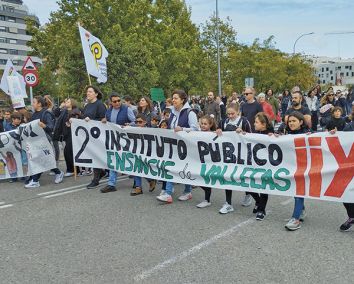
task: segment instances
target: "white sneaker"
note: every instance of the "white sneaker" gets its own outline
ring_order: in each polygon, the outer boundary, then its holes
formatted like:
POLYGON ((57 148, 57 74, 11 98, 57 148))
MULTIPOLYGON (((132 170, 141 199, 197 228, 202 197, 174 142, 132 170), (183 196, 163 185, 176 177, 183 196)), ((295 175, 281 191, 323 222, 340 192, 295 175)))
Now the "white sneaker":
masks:
POLYGON ((62 182, 64 176, 64 172, 61 171, 60 174, 56 174, 55 177, 55 182, 54 180, 55 184, 58 184, 62 182))
POLYGON ((165 190, 161 190, 160 194, 158 195, 161 196, 166 194, 166 191, 165 190))
POLYGON ((74 175, 74 173, 70 172, 66 172, 64 175, 64 177, 70 177, 74 175))
POLYGON ((156 197, 159 201, 167 203, 172 203, 173 201, 172 196, 167 194, 163 194, 165 195, 161 195, 156 197))
POLYGON ((196 205, 196 207, 201 208, 203 208, 211 206, 211 202, 209 202, 206 200, 205 200, 200 203, 196 205))
POLYGON ((230 204, 226 203, 225 203, 221 209, 219 211, 220 214, 226 214, 234 211, 234 209, 230 204))
POLYGON ((34 182, 32 179, 27 185, 26 183, 24 187, 27 188, 35 188, 40 187, 40 183, 38 182, 34 182))
POLYGON ((251 205, 252 203, 252 197, 253 196, 249 195, 246 194, 241 202, 241 205, 245 207, 247 207, 251 205))
POLYGON ((192 199, 192 194, 190 193, 184 193, 183 195, 179 196, 178 200, 182 201, 186 201, 192 199))
POLYGON ((291 231, 297 230, 297 229, 301 228, 301 224, 300 220, 294 219, 296 218, 291 218, 287 224, 286 223, 285 228, 291 231))

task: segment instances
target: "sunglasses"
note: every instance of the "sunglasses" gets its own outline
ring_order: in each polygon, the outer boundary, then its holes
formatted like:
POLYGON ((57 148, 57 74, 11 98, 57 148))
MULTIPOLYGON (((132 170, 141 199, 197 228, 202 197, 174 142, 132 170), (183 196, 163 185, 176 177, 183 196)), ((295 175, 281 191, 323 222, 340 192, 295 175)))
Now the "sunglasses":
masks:
POLYGON ((254 93, 252 93, 244 93, 244 95, 247 95, 245 96, 250 95, 254 93))
POLYGON ((140 120, 136 120, 135 123, 137 124, 141 124, 145 122, 145 121, 140 120))
POLYGON ((120 99, 116 100, 112 100, 112 103, 117 103, 121 101, 120 99))
POLYGON ((334 96, 334 94, 328 94, 330 95, 326 95, 329 96, 334 96))

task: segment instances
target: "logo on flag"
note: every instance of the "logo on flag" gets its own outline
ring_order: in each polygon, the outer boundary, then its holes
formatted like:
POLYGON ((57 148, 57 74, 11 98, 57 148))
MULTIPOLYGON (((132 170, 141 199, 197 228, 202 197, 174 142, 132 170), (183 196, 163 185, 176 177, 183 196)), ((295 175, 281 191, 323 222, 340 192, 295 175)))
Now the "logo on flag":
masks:
POLYGON ((79 25, 80 36, 82 44, 85 60, 85 62, 88 74, 89 74, 97 78, 98 83, 105 83, 107 80, 107 68, 106 59, 108 56, 108 52, 100 40, 94 36, 89 32, 80 26, 79 25))

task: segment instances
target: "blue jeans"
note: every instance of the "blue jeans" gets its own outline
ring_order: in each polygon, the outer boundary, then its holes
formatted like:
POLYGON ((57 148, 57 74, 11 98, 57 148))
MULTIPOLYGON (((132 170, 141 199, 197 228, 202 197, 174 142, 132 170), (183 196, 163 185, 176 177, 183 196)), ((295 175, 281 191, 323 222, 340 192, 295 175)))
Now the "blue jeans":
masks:
POLYGON ((136 176, 134 176, 134 181, 135 187, 139 187, 142 188, 142 177, 136 176))
POLYGON ((111 186, 116 186, 118 173, 116 171, 110 170, 109 173, 109 178, 108 185, 111 186))
POLYGON ((304 209, 304 198, 295 197, 295 202, 294 209, 293 213, 292 218, 294 218, 298 220, 300 219, 300 216, 302 212, 304 209))
MULTIPOLYGON (((171 195, 172 195, 172 194, 174 190, 174 183, 170 182, 166 182, 166 188, 165 186, 166 194, 171 195)), ((190 185, 185 184, 184 194, 190 193, 192 190, 192 186, 190 185)))

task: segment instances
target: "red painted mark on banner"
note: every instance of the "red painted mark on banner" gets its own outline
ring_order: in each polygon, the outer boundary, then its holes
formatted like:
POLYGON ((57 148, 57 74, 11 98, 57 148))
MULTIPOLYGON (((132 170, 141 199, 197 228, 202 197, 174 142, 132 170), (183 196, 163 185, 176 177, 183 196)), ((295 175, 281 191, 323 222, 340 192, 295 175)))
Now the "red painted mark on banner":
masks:
POLYGON ((304 174, 307 168, 307 154, 305 138, 295 138, 294 140, 296 156, 297 169, 294 175, 294 178, 296 182, 296 195, 305 195, 305 178, 304 174))
POLYGON ((321 146, 321 137, 310 137, 308 140, 310 148, 311 162, 311 166, 309 171, 310 185, 309 195, 315 197, 320 197, 321 193, 322 183, 322 178, 321 173, 323 166, 323 156, 321 146), (312 148, 314 147, 319 147, 317 148, 312 148))
POLYGON ((354 162, 354 143, 352 146, 348 156, 346 156, 342 147, 339 141, 338 137, 325 137, 330 151, 335 158, 337 162, 339 167, 335 174, 333 179, 330 184, 325 193, 325 196, 329 196, 336 197, 340 198, 343 194, 346 188, 349 184, 354 176, 354 170, 353 172, 354 162))

